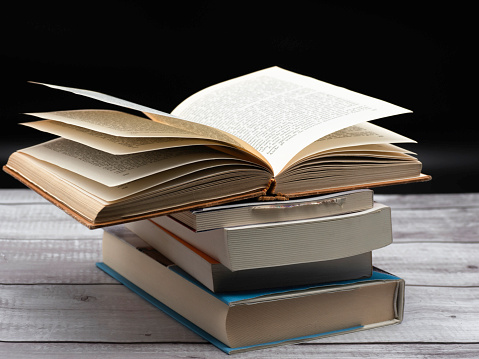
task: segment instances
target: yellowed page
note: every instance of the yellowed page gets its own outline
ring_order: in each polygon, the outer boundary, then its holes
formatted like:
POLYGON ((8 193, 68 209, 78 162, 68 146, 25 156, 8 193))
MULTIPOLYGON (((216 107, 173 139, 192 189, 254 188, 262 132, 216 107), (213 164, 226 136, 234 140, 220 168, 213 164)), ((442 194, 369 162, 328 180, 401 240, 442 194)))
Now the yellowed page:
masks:
MULTIPOLYGON (((303 149, 286 164, 287 167, 302 159, 324 151, 342 148, 346 151, 348 146, 359 146, 373 144, 409 143, 415 143, 415 141, 399 134, 368 122, 364 122, 359 124, 347 127, 319 139, 303 149)), ((395 149, 401 153, 402 149, 398 147, 389 147, 391 152, 395 149)))
POLYGON ((205 138, 204 136, 177 128, 161 123, 155 122, 149 119, 129 114, 121 111, 103 110, 72 110, 70 111, 42 112, 43 113, 28 113, 26 114, 48 120, 52 120, 93 130, 114 136, 129 137, 167 137, 190 138, 205 138))
POLYGON ((383 117, 406 113, 411 111, 395 105, 305 76, 276 67, 272 67, 209 87, 191 96, 179 105, 171 114, 183 119, 217 128, 230 133, 248 143, 262 154, 273 167, 275 175, 303 148, 322 137, 349 126, 383 117))
POLYGON ((234 147, 244 150, 260 159, 264 164, 270 167, 270 165, 264 156, 248 143, 234 136, 229 133, 210 126, 204 125, 189 121, 176 118, 160 116, 155 114, 144 113, 154 121, 191 132, 200 134, 205 138, 209 138, 223 143, 227 143, 234 147))
POLYGON ((415 160, 415 157, 409 155, 410 152, 406 150, 390 144, 377 144, 373 145, 365 145, 355 146, 344 148, 327 150, 307 159, 313 161, 316 159, 320 159, 335 156, 335 161, 340 162, 348 162, 350 159, 352 162, 354 157, 362 157, 361 161, 365 161, 364 157, 373 158, 402 159, 415 160), (342 158, 346 156, 350 158, 342 160, 342 158))
POLYGON ((98 92, 94 91, 75 88, 55 85, 43 83, 35 82, 31 81, 30 83, 46 86, 55 89, 69 92, 94 99, 117 106, 133 109, 137 111, 144 112, 153 113, 159 116, 170 117, 175 117, 170 114, 151 108, 144 106, 125 100, 98 92))
MULTIPOLYGON (((106 203, 111 203, 158 185, 174 180, 176 180, 186 175, 207 169, 215 168, 219 168, 223 166, 230 166, 234 164, 237 168, 243 164, 228 159, 218 160, 208 160, 197 162, 174 168, 114 187, 109 187, 78 174, 44 161, 39 161, 34 157, 26 157, 31 161, 35 161, 36 165, 42 168, 57 177, 69 182, 80 190, 95 196, 106 203)), ((249 164, 244 163, 245 166, 249 164)))
MULTIPOLYGON (((239 148, 252 154, 269 166, 267 160, 255 149, 247 143, 240 139, 229 133, 215 128, 215 126, 207 126, 189 122, 167 113, 108 95, 93 91, 55 85, 33 82, 37 84, 91 98, 104 102, 142 112, 149 117, 155 122, 175 128, 179 131, 183 130, 189 133, 189 138, 202 138, 220 141, 231 145, 231 146, 239 148)), ((52 112, 46 113, 30 113, 30 115, 60 121, 69 121, 66 123, 83 126, 77 122, 73 123, 71 118, 67 119, 64 118, 72 116, 64 116, 67 112, 72 113, 76 111, 59 111, 55 113, 60 117, 52 118, 51 116, 52 112), (59 113, 63 112, 63 116, 59 113)), ((153 136, 150 128, 149 127, 147 132, 142 135, 148 137, 153 136)), ((105 131, 101 129, 92 128, 91 123, 86 127, 101 132, 105 131)), ((131 129, 135 132, 134 136, 139 136, 140 131, 133 128, 131 129)), ((127 136, 126 134, 122 134, 106 132, 107 133, 114 135, 127 136)), ((100 110, 79 110, 83 111, 102 111, 100 110)), ((113 130, 115 130, 115 124, 113 124, 113 130)), ((135 124, 140 123, 137 120, 135 124)), ((147 126, 154 126, 150 124, 147 126)))
POLYGON ((181 129, 192 129, 202 136, 229 141, 235 146, 249 151, 270 164, 275 175, 303 148, 320 138, 346 127, 384 117, 411 112, 404 108, 364 95, 277 67, 273 67, 243 76, 212 86, 193 95, 184 101, 170 114, 113 97, 92 91, 42 84, 50 87, 97 99, 109 103, 141 111, 160 123, 173 125, 181 129), (198 125, 193 125, 187 121, 193 122, 198 125))
POLYGON ((370 144, 344 147, 340 148, 334 148, 326 151, 322 151, 313 157, 332 154, 344 155, 361 153, 360 155, 368 154, 369 153, 373 154, 378 153, 383 153, 386 155, 393 157, 397 155, 401 157, 404 154, 410 154, 414 155, 415 153, 411 151, 405 149, 388 143, 382 143, 378 144, 370 144))
POLYGON ((187 164, 204 160, 219 159, 234 159, 232 156, 205 146, 196 146, 159 150, 126 155, 112 155, 66 139, 57 139, 33 146, 19 151, 43 161, 49 162, 73 172, 79 173, 88 178, 111 187, 120 185, 157 173, 187 164))
POLYGON ((90 147, 113 154, 119 155, 135 153, 168 148, 196 145, 211 145, 218 144, 218 141, 196 138, 158 137, 126 137, 116 136, 101 132, 91 130, 87 128, 76 126, 61 122, 50 120, 42 120, 21 124, 74 141, 79 142, 90 147))

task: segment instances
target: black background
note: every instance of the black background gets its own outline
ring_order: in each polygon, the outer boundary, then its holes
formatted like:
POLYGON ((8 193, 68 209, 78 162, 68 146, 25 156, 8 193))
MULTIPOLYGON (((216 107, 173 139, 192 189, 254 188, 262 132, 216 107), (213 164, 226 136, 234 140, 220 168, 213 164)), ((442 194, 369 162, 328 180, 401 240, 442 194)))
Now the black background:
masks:
MULTIPOLYGON (((268 2, 191 1, 174 3, 141 1, 64 1, 60 2, 19 2, 2 7, 1 35, 2 93, 0 116, 2 123, 0 155, 3 164, 14 150, 41 142, 53 137, 17 124, 34 119, 20 113, 80 108, 105 108, 102 103, 29 83, 35 81, 99 91, 168 112, 188 96, 207 86, 264 68, 275 65, 406 107, 415 113, 378 120, 374 122, 416 140, 418 144, 404 146, 416 152, 423 163, 423 172, 433 176, 432 182, 376 189, 376 193, 420 193, 475 192, 479 173, 479 163, 476 118, 472 96, 476 92, 475 69, 471 65, 476 44, 471 8, 456 6, 426 6, 427 2, 362 2, 314 1, 268 2)), ((20 188, 24 187, 5 174, 0 173, 0 188, 20 188)))

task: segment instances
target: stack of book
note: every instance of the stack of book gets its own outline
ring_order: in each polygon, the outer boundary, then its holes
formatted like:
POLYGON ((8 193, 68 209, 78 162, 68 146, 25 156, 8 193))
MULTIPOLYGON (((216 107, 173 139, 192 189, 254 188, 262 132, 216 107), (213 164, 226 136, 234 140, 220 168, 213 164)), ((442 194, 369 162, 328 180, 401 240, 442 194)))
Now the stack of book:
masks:
POLYGON ((113 110, 78 110, 30 113, 41 120, 22 124, 60 137, 13 153, 3 169, 89 228, 104 228, 104 261, 98 266, 228 353, 365 329, 401 322, 403 310, 404 281, 374 268, 371 262, 371 252, 392 243, 390 208, 374 202, 372 187, 428 181, 431 177, 421 173, 422 165, 411 152, 394 144, 415 141, 368 122, 380 118, 412 112, 395 105, 277 67, 272 67, 211 86, 192 95, 175 108, 170 114, 97 92, 53 85, 46 86, 127 108, 128 112, 113 110))
POLYGON ((372 266, 372 251, 392 243, 391 212, 389 207, 374 202, 372 190, 363 189, 322 196, 270 203, 249 202, 187 211, 110 227, 104 231, 103 248, 103 262, 99 267, 227 353, 238 352, 287 343, 304 341, 325 336, 398 323, 403 319, 404 281, 372 266))

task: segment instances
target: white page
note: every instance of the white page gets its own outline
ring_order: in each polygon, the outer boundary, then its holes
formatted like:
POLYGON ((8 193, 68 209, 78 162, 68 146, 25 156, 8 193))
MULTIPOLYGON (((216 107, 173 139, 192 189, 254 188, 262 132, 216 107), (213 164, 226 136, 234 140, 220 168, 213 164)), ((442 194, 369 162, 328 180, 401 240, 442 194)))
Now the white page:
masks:
MULTIPOLYGON (((415 143, 415 141, 399 134, 368 122, 364 122, 356 125, 350 126, 325 136, 315 141, 295 155, 287 165, 288 166, 302 158, 307 157, 319 152, 326 151, 337 148, 342 148, 347 151, 349 146, 356 146, 376 144, 407 143, 415 143)), ((395 147, 400 151, 402 151, 402 149, 395 147)))
POLYGON ((160 116, 171 117, 176 117, 165 112, 159 111, 155 109, 144 106, 128 101, 112 96, 104 94, 94 91, 87 90, 68 87, 60 86, 49 84, 35 82, 31 81, 31 83, 37 84, 49 87, 55 89, 70 92, 79 95, 95 99, 103 102, 108 103, 119 106, 136 110, 142 112, 146 112, 155 114, 160 116))
POLYGON ((187 120, 215 127, 232 134, 253 146, 271 163, 276 176, 294 155, 307 145, 326 135, 355 124, 389 116, 410 112, 410 111, 395 105, 308 77, 291 72, 277 67, 273 67, 215 85, 194 94, 180 104, 171 114, 187 120))
POLYGON ((28 113, 26 114, 48 120, 52 120, 81 127, 115 136, 126 137, 168 137, 191 138, 205 138, 195 133, 194 133, 153 121, 149 119, 118 111, 106 110, 72 110, 70 111, 42 112, 43 113, 28 113))
POLYGON ((366 153, 368 152, 372 153, 376 152, 391 153, 391 155, 400 154, 406 154, 415 155, 415 153, 406 149, 397 146, 389 143, 379 143, 377 144, 368 144, 355 146, 351 146, 338 148, 333 148, 326 151, 321 151, 318 156, 326 155, 334 153, 348 155, 349 153, 362 152, 366 153))
MULTIPOLYGON (((214 85, 195 94, 184 101, 170 114, 107 95, 92 91, 46 84, 40 84, 53 88, 85 96, 116 105, 155 115, 156 121, 174 124, 176 118, 220 129, 247 143, 272 165, 274 174, 277 175, 289 160, 303 148, 318 139, 333 132, 355 124, 411 111, 392 104, 277 67, 272 67, 214 85)), ((244 144, 235 142, 235 146, 247 148, 244 144)))
POLYGON ((110 135, 106 133, 94 131, 87 128, 76 126, 61 122, 50 120, 44 120, 25 123, 21 124, 68 139, 108 153, 119 155, 135 153, 168 148, 196 145, 217 145, 216 141, 194 138, 160 137, 125 137, 110 135))
MULTIPOLYGON (((133 124, 142 127, 138 130, 131 126, 127 127, 127 131, 120 131, 117 130, 113 121, 113 126, 105 126, 94 117, 89 117, 87 112, 95 112, 104 111, 105 113, 109 110, 85 110, 63 111, 43 113, 29 113, 32 115, 47 119, 52 119, 79 126, 85 127, 114 135, 125 136, 146 136, 148 137, 165 135, 168 131, 175 131, 176 134, 183 133, 184 137, 212 139, 246 150, 261 159, 262 161, 267 162, 264 157, 248 144, 225 131, 218 130, 213 126, 206 126, 181 119, 163 112, 127 101, 108 95, 93 91, 53 85, 33 82, 34 83, 88 97, 104 102, 142 112, 149 116, 154 121, 148 120, 150 123, 140 123, 138 116, 128 115, 129 116, 137 117, 133 124), (164 126, 155 127, 154 122, 164 126), (82 111, 84 118, 79 117, 82 111), (129 135, 128 131, 132 131, 129 135)), ((106 117, 102 120, 109 120, 106 117)), ((144 121, 146 119, 139 118, 144 121)), ((126 126, 126 123, 121 123, 126 126)))
POLYGON ((120 185, 157 173, 183 165, 204 160, 217 159, 234 159, 233 157, 205 146, 188 147, 160 150, 120 156, 106 153, 66 139, 57 139, 24 149, 19 151, 43 161, 49 162, 73 172, 82 174, 83 176, 111 187, 120 185))
POLYGON ((89 193, 95 196, 99 199, 111 203, 132 195, 142 191, 167 182, 181 178, 183 176, 207 169, 224 167, 227 168, 233 164, 238 168, 243 165, 248 166, 247 162, 243 164, 236 161, 224 160, 207 160, 178 167, 142 178, 141 179, 117 186, 109 187, 78 174, 44 161, 39 161, 35 158, 31 157, 27 157, 28 160, 35 161, 36 165, 65 181, 69 182, 81 191, 89 193))

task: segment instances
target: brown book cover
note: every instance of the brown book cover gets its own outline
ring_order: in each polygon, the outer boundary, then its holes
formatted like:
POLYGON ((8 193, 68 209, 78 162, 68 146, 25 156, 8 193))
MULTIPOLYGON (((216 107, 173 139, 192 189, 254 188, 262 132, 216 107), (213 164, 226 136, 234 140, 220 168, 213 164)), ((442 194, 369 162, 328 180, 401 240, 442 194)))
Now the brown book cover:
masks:
MULTIPOLYGON (((89 220, 73 209, 22 176, 18 173, 3 165, 3 170, 43 197, 81 223, 87 227, 93 229, 125 223, 159 216, 177 212, 199 208, 210 207, 237 201, 251 199, 256 199, 260 200, 266 198, 269 200, 274 200, 274 194, 267 195, 267 190, 239 195, 230 196, 211 201, 200 202, 190 205, 159 211, 154 211, 147 213, 122 218, 117 220, 113 220, 102 222, 98 222, 89 220)), ((396 185, 427 181, 431 179, 431 176, 422 174, 419 177, 411 178, 371 183, 359 185, 331 188, 315 191, 289 194, 289 198, 345 191, 364 188, 372 188, 382 186, 396 185)), ((284 201, 285 196, 283 195, 277 198, 284 201)))

